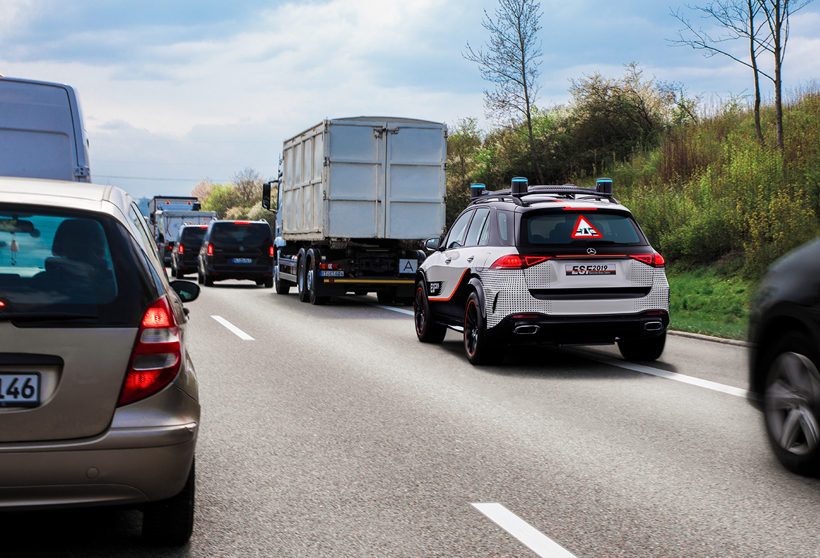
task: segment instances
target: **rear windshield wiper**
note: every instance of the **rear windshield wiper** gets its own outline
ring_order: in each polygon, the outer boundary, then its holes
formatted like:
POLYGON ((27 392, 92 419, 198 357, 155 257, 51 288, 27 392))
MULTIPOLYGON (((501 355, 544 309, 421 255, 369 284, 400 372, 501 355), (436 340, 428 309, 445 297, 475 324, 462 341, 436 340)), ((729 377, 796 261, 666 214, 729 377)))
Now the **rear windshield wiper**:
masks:
POLYGON ((585 242, 588 246, 597 245, 611 245, 618 244, 614 241, 608 240, 589 240, 585 242))
POLYGON ((98 315, 70 313, 42 313, 30 312, 4 313, 0 312, 0 321, 24 321, 28 322, 39 321, 60 321, 94 319, 98 319, 98 315))

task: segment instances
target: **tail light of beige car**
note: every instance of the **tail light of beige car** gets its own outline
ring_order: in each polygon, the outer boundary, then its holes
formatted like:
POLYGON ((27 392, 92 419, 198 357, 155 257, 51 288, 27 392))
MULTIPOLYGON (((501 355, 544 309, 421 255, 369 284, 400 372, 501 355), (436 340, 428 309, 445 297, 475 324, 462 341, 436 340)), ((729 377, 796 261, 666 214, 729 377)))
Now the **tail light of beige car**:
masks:
POLYGON ((145 398, 161 390, 175 378, 181 366, 181 354, 179 329, 166 297, 163 296, 151 305, 144 314, 123 388, 118 405, 125 405, 145 398))

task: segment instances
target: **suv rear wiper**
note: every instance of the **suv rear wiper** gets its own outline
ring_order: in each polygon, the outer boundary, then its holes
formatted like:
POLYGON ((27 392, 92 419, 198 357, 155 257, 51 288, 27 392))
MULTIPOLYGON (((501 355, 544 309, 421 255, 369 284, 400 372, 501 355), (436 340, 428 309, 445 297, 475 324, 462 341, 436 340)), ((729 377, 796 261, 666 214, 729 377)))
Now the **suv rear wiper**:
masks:
POLYGON ((614 241, 608 240, 589 240, 585 242, 588 246, 597 245, 611 245, 618 244, 614 241))
POLYGON ((0 312, 0 322, 5 321, 66 321, 71 320, 98 319, 98 315, 69 313, 40 313, 32 312, 4 313, 0 312))

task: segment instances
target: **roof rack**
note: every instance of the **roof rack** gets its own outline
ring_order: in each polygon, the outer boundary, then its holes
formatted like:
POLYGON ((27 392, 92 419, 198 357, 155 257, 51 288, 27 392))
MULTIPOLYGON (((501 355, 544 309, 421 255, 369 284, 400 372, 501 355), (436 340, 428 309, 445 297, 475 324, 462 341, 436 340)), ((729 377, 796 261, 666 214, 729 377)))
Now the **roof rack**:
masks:
POLYGON ((558 185, 539 185, 529 186, 527 178, 517 177, 512 179, 511 189, 487 191, 485 184, 471 184, 471 202, 480 198, 485 199, 509 196, 518 205, 526 205, 520 198, 526 196, 536 194, 581 195, 587 195, 607 199, 616 203, 613 197, 612 188, 612 180, 608 178, 597 179, 595 188, 585 188, 570 184, 558 185))

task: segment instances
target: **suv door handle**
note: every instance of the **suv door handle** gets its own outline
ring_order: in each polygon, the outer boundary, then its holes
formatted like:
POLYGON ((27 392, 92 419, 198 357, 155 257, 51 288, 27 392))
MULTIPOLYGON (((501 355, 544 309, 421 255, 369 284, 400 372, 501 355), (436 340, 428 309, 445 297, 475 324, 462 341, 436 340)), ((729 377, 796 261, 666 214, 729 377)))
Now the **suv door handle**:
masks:
POLYGON ((445 262, 445 264, 449 265, 450 264, 452 260, 450 259, 446 259, 445 262))
POLYGON ((471 263, 473 261, 474 257, 475 256, 470 256, 467 260, 468 263, 471 263))

